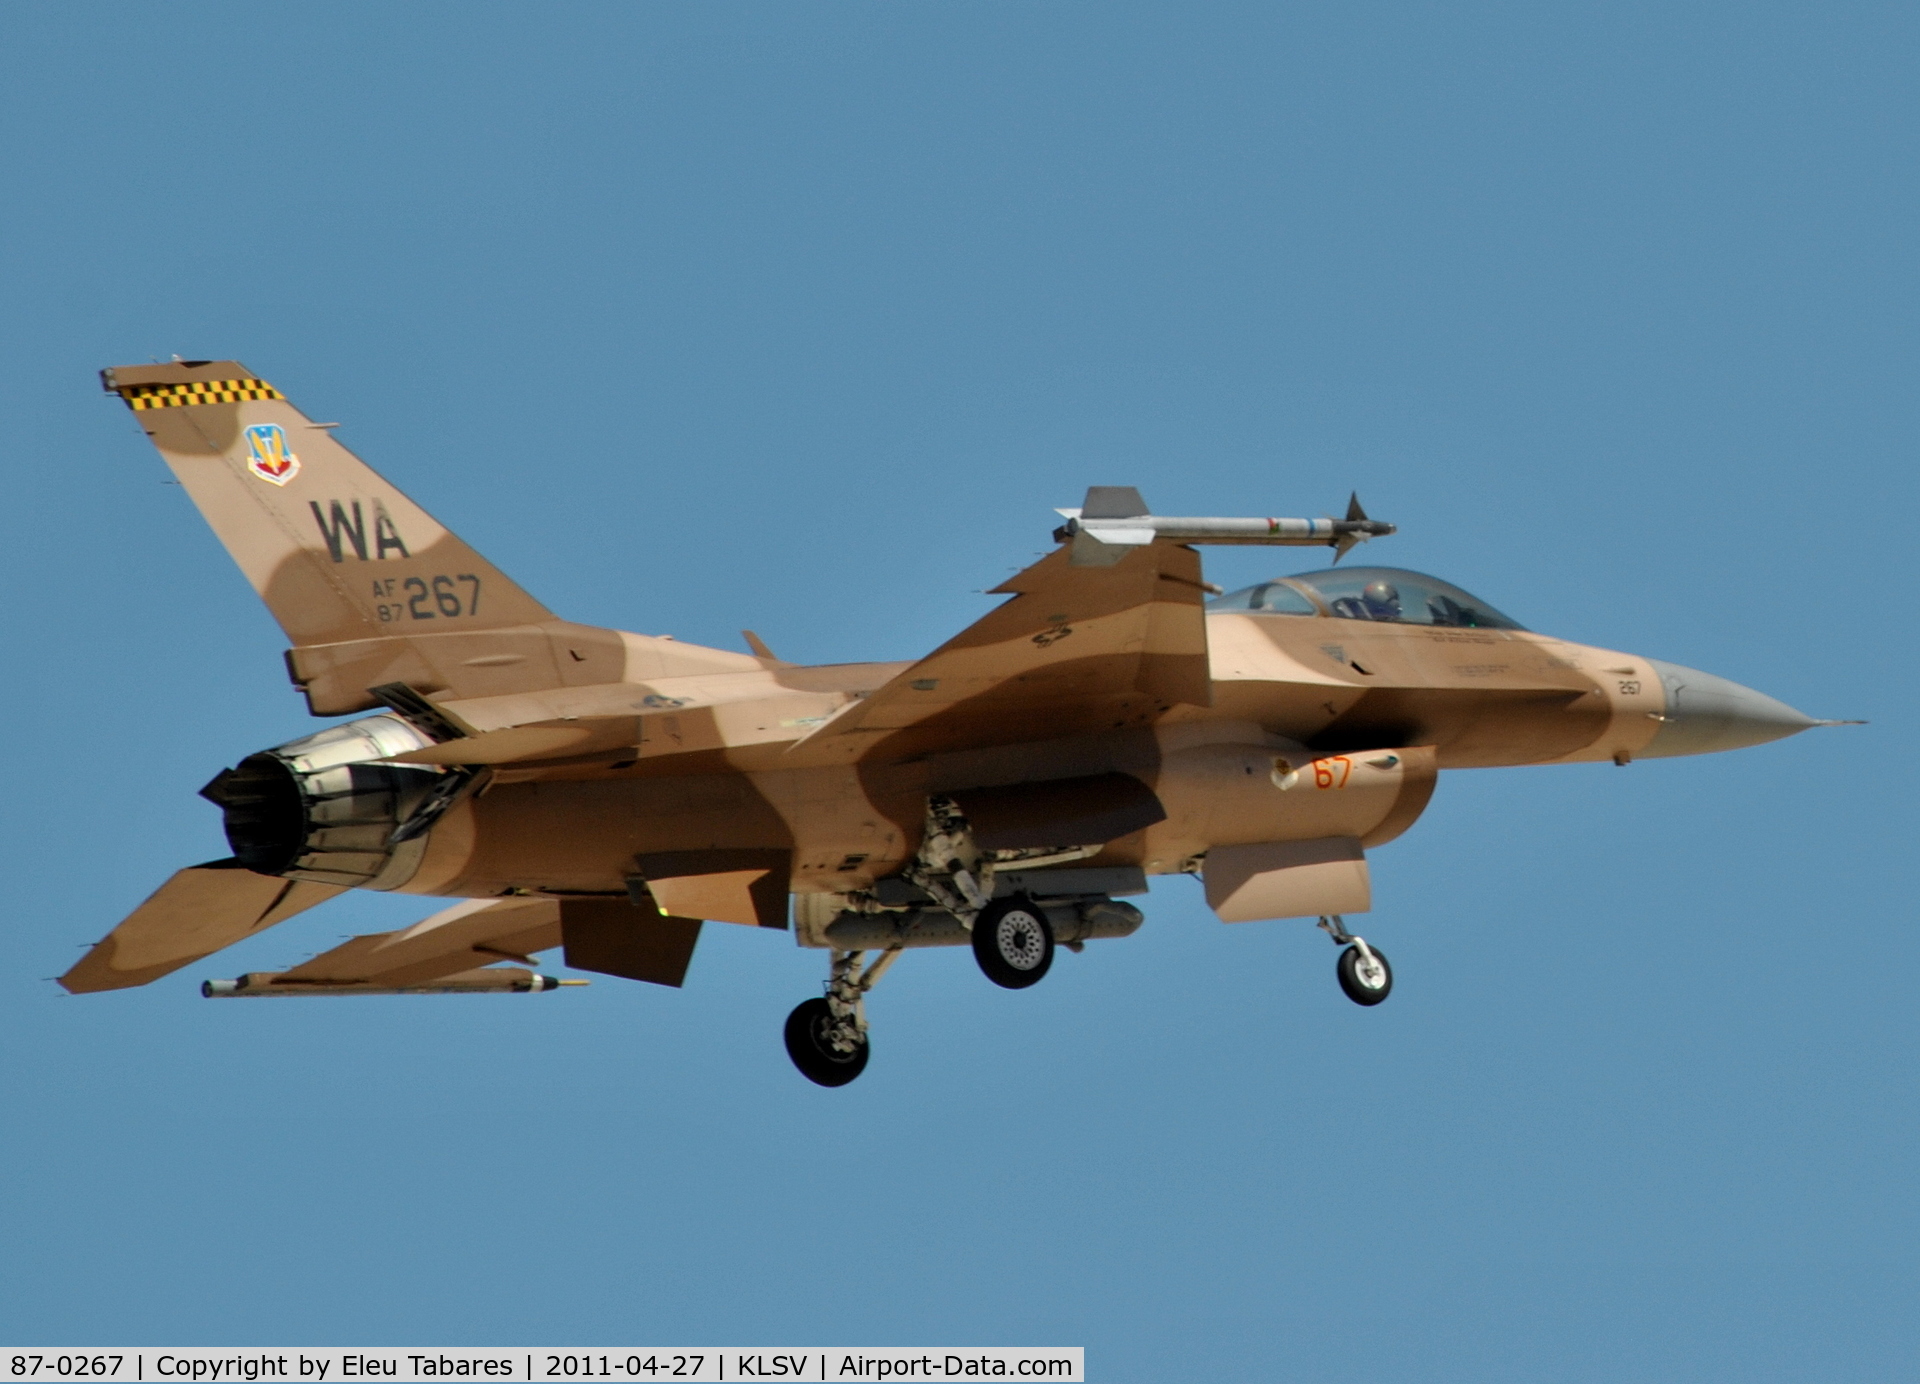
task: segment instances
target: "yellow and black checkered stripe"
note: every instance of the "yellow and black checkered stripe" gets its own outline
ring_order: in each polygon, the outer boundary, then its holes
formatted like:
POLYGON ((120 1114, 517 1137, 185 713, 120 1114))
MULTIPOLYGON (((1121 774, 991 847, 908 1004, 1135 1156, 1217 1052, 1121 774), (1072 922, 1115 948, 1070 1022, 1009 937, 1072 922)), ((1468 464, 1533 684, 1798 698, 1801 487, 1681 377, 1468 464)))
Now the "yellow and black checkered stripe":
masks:
POLYGON ((158 408, 255 400, 279 400, 285 397, 262 379, 195 382, 172 385, 128 385, 117 390, 135 411, 158 408))

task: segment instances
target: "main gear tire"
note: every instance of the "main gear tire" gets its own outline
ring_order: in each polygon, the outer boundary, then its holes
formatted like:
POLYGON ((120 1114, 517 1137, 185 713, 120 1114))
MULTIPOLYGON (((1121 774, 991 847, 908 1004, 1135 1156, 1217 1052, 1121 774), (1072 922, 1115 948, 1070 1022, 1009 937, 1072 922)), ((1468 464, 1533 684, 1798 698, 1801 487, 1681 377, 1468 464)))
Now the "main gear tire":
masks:
POLYGON ((1348 946, 1339 954, 1336 970, 1339 985, 1349 999, 1362 1006, 1374 1006, 1385 1000, 1391 992, 1393 980, 1391 968, 1383 952, 1369 945, 1373 960, 1371 966, 1357 946, 1348 946))
POLYGON ((1005 988, 1020 989, 1034 985, 1046 975, 1055 957, 1055 939, 1044 912, 1028 897, 1017 895, 991 903, 975 919, 971 934, 973 951, 980 968, 990 981, 1005 988))
POLYGON ((864 1071, 870 1057, 870 1043, 863 1033, 851 1054, 834 1049, 828 1037, 834 1020, 826 998, 812 998, 798 1005, 787 1018, 784 1033, 787 1051, 796 1068, 809 1080, 824 1087, 838 1087, 850 1083, 864 1071))

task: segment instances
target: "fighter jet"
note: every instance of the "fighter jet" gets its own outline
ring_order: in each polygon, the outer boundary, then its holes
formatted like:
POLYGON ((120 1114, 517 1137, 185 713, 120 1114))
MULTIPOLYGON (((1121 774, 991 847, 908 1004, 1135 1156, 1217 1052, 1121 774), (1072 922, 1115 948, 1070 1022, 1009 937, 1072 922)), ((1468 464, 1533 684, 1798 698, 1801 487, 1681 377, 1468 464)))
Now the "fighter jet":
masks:
POLYGON ((289 679, 328 727, 243 758, 200 790, 221 809, 232 856, 179 870, 59 981, 75 994, 144 985, 354 888, 459 900, 407 929, 355 938, 288 970, 205 981, 207 997, 546 992, 573 982, 536 971, 535 954, 558 947, 572 969, 679 987, 707 922, 783 931, 828 956, 826 985, 787 1016, 784 1041, 798 1070, 820 1086, 844 1086, 866 1067, 872 1045, 864 997, 906 949, 969 946, 988 981, 1019 990, 1044 978, 1057 952, 1134 934, 1150 876, 1192 875, 1223 922, 1315 918, 1338 946, 1338 985, 1358 1005, 1378 1005, 1394 983, 1386 955, 1346 926, 1372 904, 1366 853, 1406 832, 1427 806, 1441 769, 1683 756, 1757 745, 1822 723, 1747 687, 1690 668, 1532 632, 1457 585, 1399 568, 1333 565, 1224 594, 1203 579, 1199 545, 1327 546, 1337 562, 1355 544, 1395 532, 1352 501, 1344 518, 1186 518, 1155 515, 1133 487, 1095 486, 1054 531, 1054 551, 994 589, 1009 599, 918 661, 804 666, 784 661, 748 632, 749 654, 565 621, 547 609, 237 361, 180 361, 102 371, 286 633, 289 679))

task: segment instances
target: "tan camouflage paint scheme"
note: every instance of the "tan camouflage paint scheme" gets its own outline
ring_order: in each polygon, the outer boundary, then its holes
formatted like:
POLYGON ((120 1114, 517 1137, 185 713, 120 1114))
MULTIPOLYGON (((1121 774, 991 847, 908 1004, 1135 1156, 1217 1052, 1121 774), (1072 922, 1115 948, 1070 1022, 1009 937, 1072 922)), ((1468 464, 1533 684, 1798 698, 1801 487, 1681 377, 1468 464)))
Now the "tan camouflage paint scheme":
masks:
MULTIPOLYGON (((1122 771, 1155 790, 1167 819, 1107 844, 1087 865, 1137 865, 1154 874, 1194 870, 1210 848, 1337 839, 1377 846, 1404 831, 1426 806, 1438 769, 1626 758, 1652 739, 1664 704, 1660 680, 1639 658, 1528 633, 1206 611, 1200 558, 1192 548, 1156 542, 1107 567, 1071 566, 1064 546, 995 589, 1012 598, 917 663, 794 667, 758 648, 748 655, 561 621, 236 361, 118 367, 105 373, 289 637, 288 669, 316 715, 337 716, 380 706, 370 689, 404 682, 464 735, 397 758, 416 764, 492 766, 486 791, 457 804, 436 825, 403 892, 505 902, 458 905, 404 932, 354 940, 299 969, 329 983, 419 981, 557 943, 558 915, 540 900, 626 897, 629 879, 643 874, 660 894, 701 901, 707 919, 786 926, 751 896, 776 852, 797 894, 856 891, 897 872, 919 846, 928 794, 1122 771), (278 425, 283 442, 249 440, 247 429, 278 425)), ((329 889, 217 865, 180 872, 62 980, 74 991, 140 985, 330 896, 329 889)))

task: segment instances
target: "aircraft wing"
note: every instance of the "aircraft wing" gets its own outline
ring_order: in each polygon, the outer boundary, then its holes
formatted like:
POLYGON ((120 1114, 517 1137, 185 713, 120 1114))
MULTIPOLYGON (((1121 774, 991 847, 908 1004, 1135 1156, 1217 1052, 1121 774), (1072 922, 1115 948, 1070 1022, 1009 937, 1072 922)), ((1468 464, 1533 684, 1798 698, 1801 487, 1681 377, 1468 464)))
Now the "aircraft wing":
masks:
POLYGON ((1175 703, 1209 705, 1211 693, 1200 559, 1193 549, 1168 542, 1134 547, 1110 565, 1073 565, 1064 546, 993 590, 1014 597, 864 699, 853 704, 791 748, 788 757, 806 764, 848 763, 878 751, 894 758, 1146 724, 1175 703))
MULTIPOLYGON (((250 975, 246 987, 252 992, 352 993, 357 990, 386 992, 456 979, 474 981, 477 969, 505 960, 531 965, 533 954, 563 945, 568 966, 676 987, 682 984, 702 926, 700 920, 664 915, 652 908, 639 908, 625 899, 585 898, 555 899, 513 898, 465 900, 403 930, 358 936, 285 972, 250 975)), ((525 971, 487 972, 488 977, 525 978, 525 971)))
POLYGON ((528 961, 532 953, 561 945, 560 904, 556 899, 466 900, 399 931, 358 936, 275 977, 275 982, 326 987, 366 984, 390 987, 414 985, 504 960, 528 961))
POLYGON ((179 870, 58 981, 69 993, 88 993, 143 985, 342 893, 346 887, 255 874, 231 858, 179 870))

